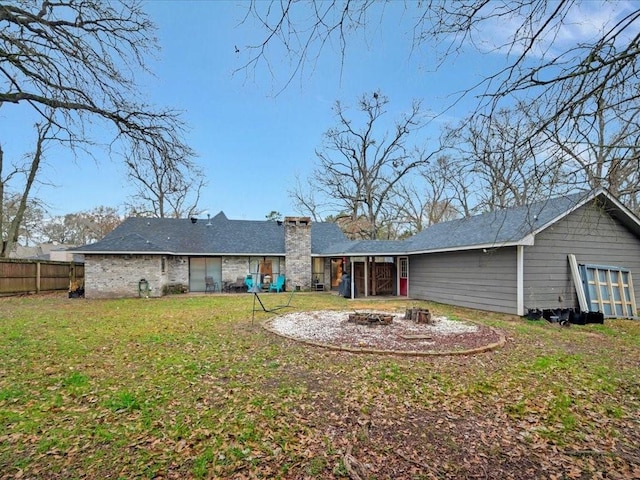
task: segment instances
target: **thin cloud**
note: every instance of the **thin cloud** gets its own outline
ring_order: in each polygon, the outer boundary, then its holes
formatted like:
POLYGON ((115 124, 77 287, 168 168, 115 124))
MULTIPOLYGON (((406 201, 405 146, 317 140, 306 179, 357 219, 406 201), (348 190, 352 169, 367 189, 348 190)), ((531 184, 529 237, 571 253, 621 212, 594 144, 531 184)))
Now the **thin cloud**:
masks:
MULTIPOLYGON (((624 17, 638 8, 629 2, 585 2, 573 6, 566 14, 561 23, 556 22, 551 24, 539 38, 535 45, 528 52, 528 56, 534 58, 543 58, 550 55, 557 56, 570 49, 580 45, 593 43, 598 40, 615 26, 624 17)), ((530 32, 526 31, 527 27, 524 17, 513 15, 486 19, 479 28, 469 38, 469 42, 482 53, 486 53, 510 55, 521 55, 525 50, 530 32)), ((627 42, 640 31, 639 26, 632 26, 616 38, 617 43, 623 44, 627 42)), ((551 13, 548 9, 547 16, 551 13)))

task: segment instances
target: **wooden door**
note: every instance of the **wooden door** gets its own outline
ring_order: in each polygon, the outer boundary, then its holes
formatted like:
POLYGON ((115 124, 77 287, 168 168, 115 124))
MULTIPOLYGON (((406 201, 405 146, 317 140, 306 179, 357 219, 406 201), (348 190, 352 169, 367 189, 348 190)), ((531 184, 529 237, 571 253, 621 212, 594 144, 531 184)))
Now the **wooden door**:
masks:
POLYGON ((390 263, 378 263, 374 265, 373 285, 371 289, 372 295, 390 295, 394 294, 394 264, 390 263))

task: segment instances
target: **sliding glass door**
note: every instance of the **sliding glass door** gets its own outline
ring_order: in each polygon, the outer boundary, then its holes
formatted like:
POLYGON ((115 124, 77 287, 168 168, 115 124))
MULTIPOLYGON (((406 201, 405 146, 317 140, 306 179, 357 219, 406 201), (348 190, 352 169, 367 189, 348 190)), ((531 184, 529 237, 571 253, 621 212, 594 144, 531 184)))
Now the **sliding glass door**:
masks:
POLYGON ((222 281, 221 268, 221 257, 192 257, 189 261, 189 290, 192 292, 205 292, 206 288, 205 279, 208 276, 212 277, 214 282, 217 282, 218 288, 219 289, 222 281))

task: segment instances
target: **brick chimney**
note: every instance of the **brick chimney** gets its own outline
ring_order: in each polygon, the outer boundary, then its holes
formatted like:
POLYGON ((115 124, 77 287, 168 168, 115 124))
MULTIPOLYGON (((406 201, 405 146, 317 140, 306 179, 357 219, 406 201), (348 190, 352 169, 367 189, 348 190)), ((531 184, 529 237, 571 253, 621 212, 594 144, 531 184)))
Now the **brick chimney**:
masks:
POLYGON ((284 224, 286 283, 287 290, 291 290, 298 286, 302 289, 311 289, 311 283, 312 264, 311 255, 311 222, 310 217, 285 217, 284 224))

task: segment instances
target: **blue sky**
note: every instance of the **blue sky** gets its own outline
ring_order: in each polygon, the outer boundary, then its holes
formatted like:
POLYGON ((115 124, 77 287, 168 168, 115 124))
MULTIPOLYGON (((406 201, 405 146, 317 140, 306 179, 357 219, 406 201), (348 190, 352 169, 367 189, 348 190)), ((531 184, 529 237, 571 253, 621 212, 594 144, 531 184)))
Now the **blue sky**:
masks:
MULTIPOLYGON (((233 74, 242 64, 247 45, 252 44, 264 34, 250 23, 240 24, 246 12, 246 4, 234 1, 190 1, 159 0, 147 2, 145 8, 158 28, 157 35, 161 50, 150 64, 156 78, 141 78, 148 101, 183 111, 183 118, 190 128, 186 140, 198 155, 196 161, 206 174, 208 184, 198 205, 212 215, 220 211, 235 219, 263 219, 272 209, 286 215, 297 214, 287 194, 298 175, 304 178, 313 168, 316 149, 321 146, 323 132, 336 124, 332 111, 335 100, 351 105, 359 95, 378 89, 390 98, 387 118, 390 127, 401 112, 409 108, 413 98, 421 98, 427 114, 441 111, 451 103, 451 95, 479 81, 482 75, 495 69, 505 58, 499 53, 465 53, 435 72, 435 60, 428 48, 410 55, 410 24, 399 27, 404 4, 388 5, 383 23, 350 45, 346 62, 341 70, 337 52, 327 49, 313 72, 309 71, 279 94, 275 94, 289 70, 286 58, 282 57, 272 65, 275 80, 264 67, 247 76, 242 72, 233 74)), ((36 195, 47 203, 53 216, 102 206, 119 207, 132 192, 126 181, 123 165, 99 155, 97 162, 87 157, 72 161, 56 150, 49 158, 43 172, 46 183, 39 186, 36 195)), ((473 98, 468 98, 436 120, 423 132, 425 144, 436 138, 441 124, 459 119, 473 107, 473 98)), ((12 121, 11 110, 4 107, 0 114, 0 129, 6 132, 12 121)), ((18 149, 3 139, 4 154, 18 155, 18 149)))
POLYGON ((323 132, 335 125, 332 107, 336 100, 352 104, 361 93, 379 89, 390 97, 389 122, 410 107, 413 98, 425 98, 425 108, 433 101, 438 110, 453 85, 462 83, 453 79, 454 69, 444 78, 437 79, 427 72, 420 73, 408 57, 406 39, 387 37, 377 39, 375 48, 369 49, 362 45, 353 48, 342 73, 339 67, 339 57, 328 50, 314 71, 294 82, 282 92, 278 91, 289 70, 285 60, 275 79, 264 68, 249 72, 235 72, 242 64, 247 45, 254 43, 262 33, 252 32, 249 24, 239 25, 247 7, 235 2, 187 2, 188 7, 178 8, 174 1, 149 2, 149 11, 159 27, 158 34, 163 50, 155 71, 162 84, 155 97, 186 111, 186 121, 192 126, 190 143, 199 154, 198 160, 207 173, 209 185, 200 205, 214 214, 222 210, 231 218, 261 219, 273 209, 285 215, 295 213, 287 193, 294 183, 296 174, 304 178, 313 167, 316 149, 321 145, 323 132))

